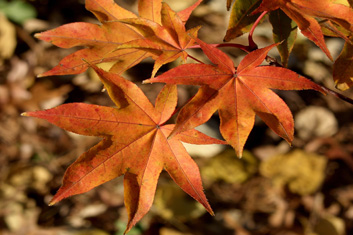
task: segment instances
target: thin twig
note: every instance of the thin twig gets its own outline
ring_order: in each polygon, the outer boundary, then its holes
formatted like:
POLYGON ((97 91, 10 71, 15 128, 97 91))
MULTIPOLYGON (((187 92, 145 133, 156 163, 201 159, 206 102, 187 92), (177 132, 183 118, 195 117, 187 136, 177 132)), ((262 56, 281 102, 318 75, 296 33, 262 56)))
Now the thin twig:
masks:
MULTIPOLYGON (((319 86, 327 93, 332 95, 350 104, 353 104, 353 99, 350 98, 343 95, 328 88, 322 85, 315 83, 319 86)), ((275 66, 278 67, 283 67, 275 58, 268 56, 267 55, 266 59, 270 64, 275 66)))
POLYGON ((318 84, 323 90, 332 95, 340 99, 341 99, 346 102, 350 104, 353 104, 353 99, 350 98, 343 95, 328 88, 327 88, 324 86, 318 84))

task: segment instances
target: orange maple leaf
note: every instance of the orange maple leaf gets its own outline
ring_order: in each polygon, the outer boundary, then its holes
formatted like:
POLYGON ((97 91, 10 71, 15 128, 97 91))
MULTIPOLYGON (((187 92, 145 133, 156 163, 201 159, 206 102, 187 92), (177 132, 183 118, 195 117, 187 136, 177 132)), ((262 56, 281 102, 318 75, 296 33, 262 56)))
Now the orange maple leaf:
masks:
POLYGON ((101 25, 82 22, 70 23, 51 30, 46 31, 35 35, 39 39, 49 42, 61 48, 69 48, 79 46, 87 47, 71 54, 62 59, 57 66, 39 76, 65 75, 68 74, 78 74, 83 72, 89 67, 87 61, 93 64, 112 61, 118 61, 111 69, 111 71, 119 74, 137 64, 143 59, 151 55, 147 53, 134 49, 120 50, 116 50, 117 45, 139 38, 144 38, 141 34, 132 28, 118 21, 124 18, 138 18, 135 14, 122 8, 113 1, 109 0, 86 0, 86 9, 92 12, 101 23, 101 25))
POLYGON ((218 110, 221 122, 220 129, 222 135, 229 144, 233 146, 238 156, 242 155, 243 147, 254 124, 255 114, 259 116, 273 131, 290 143, 293 139, 294 127, 294 123, 291 112, 283 100, 276 95, 271 89, 292 90, 313 89, 324 93, 320 86, 301 76, 290 70, 281 67, 265 66, 259 66, 265 58, 269 50, 278 44, 276 44, 260 49, 254 51, 247 55, 240 63, 237 69, 234 66, 232 61, 228 56, 218 49, 195 38, 200 45, 204 52, 215 65, 199 64, 189 64, 181 65, 145 82, 164 82, 168 84, 181 84, 200 85, 202 86, 197 93, 181 110, 177 118, 176 126, 171 135, 171 136, 193 128, 207 121, 217 109, 218 110))
POLYGON ((165 169, 176 183, 187 193, 204 206, 209 213, 214 214, 204 194, 199 170, 196 164, 188 154, 180 141, 195 144, 224 144, 225 142, 207 136, 195 130, 189 130, 171 138, 167 138, 175 125, 163 125, 173 113, 177 102, 177 91, 175 85, 168 85, 163 88, 156 100, 154 107, 140 89, 134 84, 117 75, 102 70, 92 65, 104 84, 110 96, 118 108, 107 107, 81 103, 65 104, 48 110, 24 113, 24 116, 30 116, 44 119, 68 131, 83 135, 100 136, 103 140, 83 154, 67 169, 63 180, 63 184, 50 203, 53 204, 67 197, 86 192, 95 187, 124 174, 124 201, 130 218, 125 232, 129 231, 149 210, 152 204, 160 172, 165 169))
MULTIPOLYGON (((333 59, 325 43, 323 33, 320 25, 315 18, 315 17, 329 20, 339 25, 352 32, 353 32, 353 11, 350 7, 340 4, 333 3, 331 0, 309 0, 311 1, 303 0, 263 0, 261 4, 253 13, 254 14, 265 11, 273 11, 279 8, 295 21, 303 34, 321 48, 332 61, 333 59)), ((340 30, 334 30, 335 26, 331 23, 330 25, 336 33, 340 30)))
POLYGON ((194 43, 187 34, 196 35, 198 29, 185 30, 185 23, 189 17, 192 11, 203 0, 198 0, 195 4, 184 10, 176 13, 160 0, 139 0, 139 16, 121 7, 111 0, 86 0, 86 9, 92 12, 100 22, 100 25, 96 24, 80 22, 67 24, 35 35, 39 39, 49 42, 61 48, 69 48, 79 46, 84 46, 85 48, 77 51, 61 60, 57 66, 39 76, 63 75, 68 74, 78 74, 84 72, 88 67, 87 61, 92 64, 96 64, 106 62, 117 61, 109 71, 119 74, 134 66, 149 56, 156 59, 155 72, 161 65, 172 61, 181 56, 185 59, 187 55, 184 49, 194 43), (146 30, 139 31, 137 26, 140 22, 148 21, 146 30), (141 44, 138 47, 132 46, 138 42, 148 44, 151 50, 141 49, 141 44), (164 33, 161 37, 165 41, 161 44, 157 37, 156 42, 151 42, 156 38, 156 34, 164 33), (177 35, 178 41, 175 41, 175 35, 177 35), (172 49, 168 52, 163 53, 160 51, 166 51, 172 49), (147 30, 148 27, 153 28, 153 30, 147 30), (132 24, 137 27, 131 26, 126 23, 132 24))
MULTIPOLYGON (((180 12, 179 14, 173 11, 166 3, 162 3, 160 9, 155 12, 160 12, 160 15, 150 16, 143 18, 133 18, 119 21, 134 26, 142 34, 144 34, 145 38, 140 38, 123 44, 118 47, 120 49, 128 49, 135 48, 154 53, 157 56, 152 73, 152 78, 162 65, 173 61, 180 57, 182 58, 185 63, 188 55, 185 49, 194 45, 195 42, 193 38, 197 36, 198 31, 200 27, 193 28, 189 30, 185 30, 185 23, 193 9, 202 1, 198 0, 195 4, 185 10, 180 12)), ((160 0, 155 0, 151 2, 160 2, 160 0)))

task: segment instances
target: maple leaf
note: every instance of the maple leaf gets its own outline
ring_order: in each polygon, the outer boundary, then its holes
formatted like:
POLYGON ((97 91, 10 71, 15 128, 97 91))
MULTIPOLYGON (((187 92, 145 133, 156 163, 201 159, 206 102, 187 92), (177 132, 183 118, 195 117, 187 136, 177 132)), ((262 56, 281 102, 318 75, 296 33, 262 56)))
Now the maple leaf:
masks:
POLYGON ((336 37, 340 37, 346 41, 347 42, 352 40, 348 37, 351 33, 351 32, 344 28, 332 22, 327 20, 324 20, 319 22, 323 33, 325 36, 336 37))
POLYGON ((156 100, 154 107, 140 89, 133 83, 126 80, 118 75, 106 72, 92 65, 100 77, 109 95, 116 104, 116 108, 80 103, 65 104, 48 110, 24 113, 24 116, 30 116, 44 119, 68 131, 83 135, 100 136, 103 140, 83 154, 67 169, 63 180, 63 184, 52 200, 50 204, 54 204, 66 197, 86 192, 97 186, 124 174, 124 198, 129 217, 129 221, 126 232, 147 213, 152 204, 160 172, 165 169, 176 183, 187 193, 204 206, 209 213, 214 214, 204 195, 199 171, 197 165, 188 154, 180 141, 196 144, 224 144, 225 142, 207 136, 195 130, 189 130, 167 139, 175 125, 163 125, 173 113, 177 102, 177 91, 175 85, 168 85, 163 88, 156 100))
POLYGON ((238 156, 242 155, 243 148, 248 136, 254 125, 254 119, 256 114, 276 133, 290 143, 293 139, 294 127, 294 123, 292 115, 287 105, 270 89, 291 90, 313 89, 324 93, 320 86, 301 76, 290 70, 281 67, 265 66, 259 66, 263 61, 268 53, 276 44, 260 49, 254 51, 243 58, 236 70, 231 59, 224 53, 218 49, 195 38, 200 45, 204 52, 214 65, 202 64, 189 64, 181 65, 145 82, 164 82, 168 84, 179 84, 202 85, 197 93, 181 110, 177 118, 176 126, 171 135, 171 136, 195 127, 207 121, 217 109, 218 110, 221 122, 220 129, 222 135, 229 144, 235 149, 238 156))
POLYGON ((347 42, 346 42, 343 48, 341 53, 335 62, 333 68, 333 78, 337 88, 341 90, 346 90, 353 86, 353 45, 347 42))
POLYGON ((309 1, 303 0, 263 0, 260 6, 252 13, 256 13, 266 11, 273 11, 279 8, 295 21, 303 34, 321 48, 331 60, 333 60, 331 55, 325 44, 323 33, 320 26, 315 17, 326 19, 340 25, 353 33, 353 11, 350 7, 340 4, 333 3, 331 0, 313 0, 309 1))
POLYGON ((199 0, 193 5, 177 14, 170 9, 160 0, 140 0, 138 9, 139 11, 139 16, 119 6, 112 0, 86 0, 85 6, 87 10, 91 11, 97 18, 102 25, 82 22, 71 23, 34 35, 40 39, 49 42, 61 48, 69 48, 79 46, 87 47, 67 56, 59 62, 59 64, 49 71, 38 76, 46 76, 72 74, 78 74, 84 72, 88 67, 87 61, 92 64, 96 64, 106 62, 117 61, 109 71, 119 74, 134 66, 149 56, 156 59, 155 72, 161 65, 172 61, 181 56, 185 59, 187 55, 183 50, 193 43, 188 37, 188 33, 196 36, 198 28, 185 31, 185 23, 192 11, 202 0, 199 0), (164 24, 163 30, 158 29, 153 31, 146 29, 139 31, 136 27, 137 22, 149 21, 148 26, 152 25, 158 28, 159 24, 164 24), (167 43, 154 42, 156 35, 162 32, 169 34, 162 38, 173 44, 171 46, 167 43), (148 44, 155 45, 154 50, 141 50, 141 45, 137 47, 132 46, 138 42, 148 44), (181 43, 173 42, 175 34, 181 43), (168 52, 160 53, 160 49, 165 50, 172 49, 168 52), (127 22, 134 23, 134 27, 127 24, 127 22))
POLYGON ((89 67, 87 61, 93 64, 112 61, 118 61, 112 68, 111 71, 119 74, 135 65, 145 58, 151 56, 146 52, 142 52, 136 49, 116 50, 116 46, 131 40, 144 37, 131 27, 117 21, 123 18, 137 18, 135 14, 124 9, 111 0, 86 0, 86 9, 92 12, 101 23, 101 25, 82 22, 70 23, 51 30, 45 31, 34 36, 40 39, 49 42, 61 48, 69 48, 79 46, 87 47, 71 54, 62 59, 58 65, 49 71, 38 76, 46 76, 72 74, 78 74, 83 72, 89 67))
POLYGON ((120 49, 129 49, 133 48, 153 53, 157 56, 152 73, 152 78, 162 65, 173 61, 181 57, 184 62, 186 61, 188 55, 185 49, 195 44, 193 38, 197 36, 198 31, 200 27, 193 28, 189 30, 185 30, 185 24, 193 9, 200 4, 202 0, 199 0, 193 5, 181 12, 177 13, 170 8, 168 4, 164 3, 160 4, 160 0, 153 0, 154 4, 154 9, 155 15, 149 15, 145 17, 127 19, 119 21, 134 26, 142 34, 146 37, 140 38, 123 44, 118 47, 120 49))
POLYGON ((272 11, 269 16, 269 19, 273 27, 273 36, 275 43, 281 42, 280 43, 277 47, 278 50, 281 57, 281 60, 284 67, 287 67, 289 56, 293 48, 296 39, 297 33, 297 27, 294 21, 291 20, 284 12, 279 9, 278 10, 272 11))
MULTIPOLYGON (((260 4, 260 0, 249 0, 245 1, 237 0, 233 5, 231 11, 228 27, 226 34, 224 38, 225 41, 229 41, 244 34, 245 33, 249 32, 253 24, 256 20, 260 14, 251 15, 251 11, 252 13, 260 4)), ((232 1, 228 1, 227 4, 227 8, 229 8, 232 1)))

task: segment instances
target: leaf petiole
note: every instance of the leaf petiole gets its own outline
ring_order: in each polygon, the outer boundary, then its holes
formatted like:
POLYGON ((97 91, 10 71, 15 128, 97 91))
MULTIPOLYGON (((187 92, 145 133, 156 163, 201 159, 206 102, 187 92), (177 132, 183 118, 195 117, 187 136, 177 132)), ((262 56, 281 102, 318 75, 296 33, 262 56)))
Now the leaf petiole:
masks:
POLYGON ((203 62, 198 59, 194 57, 189 54, 187 56, 192 59, 200 63, 200 64, 204 64, 204 62, 203 62))
MULTIPOLYGON (((218 44, 208 44, 210 45, 218 48, 221 47, 231 47, 238 48, 248 53, 252 50, 249 49, 249 46, 245 46, 241 44, 233 43, 222 43, 218 44)), ((188 49, 201 48, 200 45, 196 45, 188 47, 188 49)))
POLYGON ((269 11, 265 11, 261 13, 261 14, 254 23, 249 33, 248 39, 249 43, 249 46, 248 46, 251 52, 252 51, 258 49, 258 47, 256 43, 254 42, 253 38, 253 34, 255 29, 261 20, 268 12, 269 11))

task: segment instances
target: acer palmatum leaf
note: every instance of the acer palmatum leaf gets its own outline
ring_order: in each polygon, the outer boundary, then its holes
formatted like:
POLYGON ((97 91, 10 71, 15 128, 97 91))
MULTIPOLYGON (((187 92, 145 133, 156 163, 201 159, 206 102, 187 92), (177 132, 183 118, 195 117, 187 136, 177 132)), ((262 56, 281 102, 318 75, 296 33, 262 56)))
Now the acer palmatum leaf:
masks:
POLYGON ((78 46, 85 47, 65 57, 51 70, 39 75, 40 76, 46 76, 72 74, 78 74, 84 72, 88 67, 87 61, 92 64, 97 64, 105 62, 116 62, 109 71, 119 74, 134 66, 147 57, 151 57, 156 60, 153 72, 153 76, 162 65, 174 61, 180 57, 185 61, 187 56, 185 49, 193 45, 195 41, 189 36, 191 35, 195 37, 199 28, 185 30, 185 24, 193 9, 199 5, 202 0, 199 0, 191 6, 177 13, 161 0, 140 0, 138 4, 139 16, 121 7, 111 0, 86 0, 86 9, 92 12, 102 24, 96 24, 80 22, 67 24, 35 35, 39 39, 49 42, 59 47, 65 48, 69 48, 78 46))
POLYGON ((100 136, 103 140, 83 154, 69 167, 65 173, 62 185, 50 203, 54 204, 67 197, 86 192, 95 187, 124 174, 124 198, 129 217, 127 231, 139 221, 149 210, 152 204, 160 172, 165 169, 176 183, 187 193, 203 205, 211 215, 213 212, 204 194, 200 175, 197 165, 188 154, 180 141, 196 144, 224 144, 225 142, 207 136, 195 130, 189 130, 176 135, 172 138, 167 138, 173 129, 174 125, 163 125, 173 113, 177 102, 177 91, 175 85, 167 85, 162 89, 157 98, 154 107, 140 89, 133 83, 115 74, 110 73, 91 65, 98 74, 117 108, 107 107, 89 104, 79 103, 64 104, 52 109, 24 113, 24 116, 30 116, 44 119, 68 131, 83 135, 100 136))
POLYGON ((181 65, 164 73, 161 75, 144 81, 145 83, 162 82, 169 84, 179 84, 202 85, 197 93, 181 110, 177 118, 176 126, 171 135, 172 136, 200 125, 205 122, 218 110, 221 122, 220 129, 222 135, 229 144, 232 145, 239 157, 242 155, 244 145, 254 125, 255 115, 257 115, 276 133, 290 143, 293 139, 294 127, 294 122, 291 112, 283 100, 270 89, 291 90, 313 89, 324 93, 320 86, 290 70, 281 67, 265 66, 260 66, 267 54, 276 44, 260 49, 254 51, 247 55, 240 63, 236 70, 231 59, 224 53, 218 49, 199 40, 195 39, 200 45, 204 52, 214 65, 202 64, 189 64, 181 65))
POLYGON ((193 5, 185 10, 187 11, 181 11, 179 14, 171 9, 168 4, 162 2, 161 9, 161 22, 154 21, 152 17, 146 18, 133 18, 119 21, 131 25, 146 37, 141 38, 119 45, 118 49, 137 49, 149 52, 153 51, 156 57, 154 67, 152 73, 152 78, 161 66, 180 58, 185 62, 188 54, 185 50, 189 47, 194 45, 195 42, 193 38, 197 36, 198 31, 200 27, 193 28, 186 31, 185 24, 186 17, 190 17, 191 11, 202 1, 198 1, 193 5))
POLYGON ((316 17, 329 20, 338 24, 350 31, 353 32, 353 9, 345 5, 334 3, 334 1, 328 0, 313 0, 309 1, 305 0, 263 0, 260 6, 253 13, 268 11, 273 11, 279 8, 295 21, 303 34, 321 48, 332 61, 333 59, 326 46, 320 24, 317 22, 316 17))

